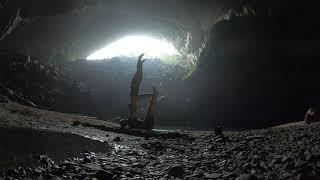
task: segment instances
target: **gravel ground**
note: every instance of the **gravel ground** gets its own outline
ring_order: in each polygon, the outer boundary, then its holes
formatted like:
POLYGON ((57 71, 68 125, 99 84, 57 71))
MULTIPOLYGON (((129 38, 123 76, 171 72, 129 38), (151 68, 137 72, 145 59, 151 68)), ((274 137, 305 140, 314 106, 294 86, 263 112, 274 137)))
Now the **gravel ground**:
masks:
POLYGON ((24 126, 42 129, 51 129, 65 132, 69 132, 104 141, 111 145, 111 150, 105 153, 87 152, 76 158, 70 158, 56 163, 50 157, 43 155, 38 160, 41 165, 34 167, 20 167, 2 171, 2 177, 9 179, 129 179, 248 179, 298 179, 307 180, 320 179, 320 125, 316 123, 310 126, 298 125, 229 133, 223 137, 211 135, 211 133, 189 133, 189 136, 176 133, 158 136, 148 136, 142 133, 137 136, 128 135, 105 131, 94 127, 86 127, 82 125, 72 126, 72 122, 76 120, 82 123, 97 124, 117 129, 117 125, 107 123, 81 116, 38 110, 15 104, 1 104, 0 117, 2 126, 24 126))

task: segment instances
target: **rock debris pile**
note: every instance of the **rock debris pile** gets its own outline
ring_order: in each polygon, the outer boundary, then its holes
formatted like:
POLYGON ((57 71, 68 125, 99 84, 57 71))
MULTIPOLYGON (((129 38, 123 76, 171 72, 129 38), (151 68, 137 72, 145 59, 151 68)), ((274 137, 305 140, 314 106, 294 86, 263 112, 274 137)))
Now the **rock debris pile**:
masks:
POLYGON ((129 141, 124 138, 118 138, 118 140, 110 143, 114 143, 114 148, 109 154, 97 154, 93 152, 85 152, 81 158, 68 159, 59 163, 55 163, 45 156, 41 158, 42 165, 34 168, 19 168, 11 170, 3 171, 2 176, 10 178, 26 178, 81 179, 173 179, 220 179, 224 180, 229 179, 245 180, 264 179, 274 179, 311 180, 320 178, 320 125, 316 124, 310 126, 300 126, 281 128, 234 132, 222 137, 208 135, 195 138, 166 138, 162 137, 156 138, 138 138, 134 141, 129 141))
POLYGON ((76 82, 65 69, 62 68, 58 65, 43 63, 37 60, 34 60, 27 56, 16 54, 5 53, 0 55, 1 60, 0 63, 0 91, 2 96, 5 96, 11 100, 22 104, 40 108, 51 109, 63 99, 71 93, 80 93, 76 86, 76 82))

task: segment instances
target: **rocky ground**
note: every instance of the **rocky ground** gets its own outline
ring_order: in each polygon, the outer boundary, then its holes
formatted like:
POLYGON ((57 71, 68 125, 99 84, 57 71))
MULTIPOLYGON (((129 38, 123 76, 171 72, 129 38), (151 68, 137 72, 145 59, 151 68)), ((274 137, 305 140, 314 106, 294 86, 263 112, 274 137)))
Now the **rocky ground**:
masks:
POLYGON ((210 132, 204 133, 191 133, 187 136, 177 133, 155 136, 142 133, 135 136, 106 131, 101 128, 83 126, 83 122, 91 122, 96 125, 101 123, 99 127, 112 127, 112 123, 106 123, 84 117, 34 109, 16 104, 2 104, 0 110, 2 127, 6 118, 14 119, 10 123, 25 126, 40 128, 53 128, 59 131, 72 131, 76 134, 80 134, 104 141, 111 145, 111 150, 106 153, 90 152, 84 152, 82 156, 68 159, 58 162, 45 155, 40 156, 37 162, 41 164, 33 167, 18 167, 14 169, 3 169, 1 176, 7 179, 238 179, 302 179, 311 180, 320 178, 320 125, 316 123, 310 126, 303 126, 299 125, 293 126, 227 133, 224 137, 213 136, 210 132), (76 125, 72 123, 75 118, 82 123, 76 125), (50 125, 45 123, 51 118, 50 125))

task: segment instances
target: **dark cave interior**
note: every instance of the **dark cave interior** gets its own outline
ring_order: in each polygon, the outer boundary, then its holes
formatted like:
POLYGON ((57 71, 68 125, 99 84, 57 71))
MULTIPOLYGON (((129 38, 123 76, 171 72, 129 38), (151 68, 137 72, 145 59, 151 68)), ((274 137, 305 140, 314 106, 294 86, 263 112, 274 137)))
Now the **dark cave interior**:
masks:
MULTIPOLYGON (((0 105, 0 127, 12 126, 18 129, 2 131, 14 134, 13 138, 19 139, 18 135, 25 132, 32 139, 36 135, 31 131, 18 128, 27 128, 60 131, 89 137, 103 141, 121 142, 126 145, 134 147, 135 139, 130 136, 145 137, 146 144, 140 144, 143 149, 161 156, 166 148, 175 153, 188 153, 194 146, 203 155, 197 159, 207 156, 216 159, 227 157, 229 152, 238 158, 241 150, 245 146, 260 148, 255 143, 267 148, 263 141, 284 143, 289 140, 288 147, 296 148, 294 141, 303 142, 310 152, 320 148, 316 143, 320 139, 310 140, 317 132, 317 128, 299 127, 279 131, 268 128, 289 123, 298 123, 304 120, 306 111, 313 106, 320 115, 320 85, 317 80, 320 64, 320 29, 318 5, 317 1, 237 0, 167 0, 152 2, 145 0, 74 0, 66 1, 32 0, 28 1, 16 0, 0 0, 0 103, 14 102, 14 105, 0 105), (114 133, 123 133, 121 120, 127 120, 133 95, 129 93, 134 78, 137 74, 136 67, 138 57, 121 56, 95 60, 86 60, 89 55, 123 37, 140 34, 165 40, 175 47, 179 54, 179 60, 164 61, 157 58, 147 58, 143 66, 143 75, 140 93, 154 93, 155 86, 160 95, 155 114, 154 129, 160 130, 199 131, 213 131, 219 123, 226 130, 235 131, 242 130, 235 136, 232 132, 229 138, 217 136, 207 139, 187 138, 179 133, 167 135, 153 133, 146 135, 144 131, 131 131, 122 137, 112 134, 101 138, 100 131, 110 131, 114 133), (20 115, 27 118, 37 117, 28 124, 24 122, 14 124, 20 115), (304 131, 304 135, 291 137, 290 133, 304 131), (8 112, 13 113, 11 124, 5 117, 8 112), (108 123, 116 123, 116 130, 110 128, 108 123), (227 148, 221 156, 214 152, 227 148), (47 125, 46 119, 57 119, 47 125), (188 147, 185 151, 176 147, 188 147), (73 127, 66 128, 65 122, 73 127), (65 123, 59 120, 63 115, 65 123), (245 141, 246 144, 234 145, 245 141), (183 141, 175 142, 180 137, 183 141), (81 118, 93 120, 89 122, 81 118)), ((212 173, 200 173, 199 179, 233 179, 241 174, 233 171, 231 176, 224 170, 216 168, 230 160, 212 165, 193 165, 205 167, 212 173)), ((248 152, 253 158, 250 165, 251 169, 242 166, 239 171, 268 179, 286 178, 282 171, 266 177, 262 172, 271 170, 258 163, 258 171, 254 165, 255 156, 248 152)), ((132 176, 122 174, 109 169, 99 170, 90 167, 98 179, 119 179, 132 176)), ((167 177, 181 177, 194 171, 184 166, 188 171, 181 172, 181 167, 170 166, 167 177)), ((139 119, 143 119, 151 106, 151 101, 145 100, 138 105, 139 119)), ((319 179, 320 155, 313 155, 313 175, 319 179)), ((93 162, 92 158, 103 160, 103 156, 87 153, 82 161, 93 162)), ((151 170, 147 172, 143 171, 141 177, 145 178, 158 179, 151 170)), ((74 147, 84 148, 80 144, 89 142, 75 138, 74 147)), ((50 159, 46 159, 46 167, 53 171, 54 167, 50 159)), ((92 143, 93 151, 97 151, 104 145, 92 143)), ((131 153, 123 146, 124 157, 131 153)), ((60 139, 60 135, 54 134, 52 139, 60 139)), ((121 146, 113 145, 118 153, 121 146)), ((288 171, 295 177, 299 172, 288 171)), ((72 141, 73 136, 63 142, 68 143, 72 141)), ((0 167, 6 167, 6 163, 0 162, 0 167)), ((40 131, 41 136, 47 136, 45 132, 40 131)), ((78 180, 84 177, 71 176, 78 180)), ((229 170, 238 166, 234 163, 229 170)), ((38 149, 47 149, 46 145, 38 149)), ((74 159, 68 162, 78 163, 74 159)), ((185 176, 186 180, 194 176, 185 176)), ((132 42, 131 47, 138 43, 132 42)), ((266 150, 267 154, 274 151, 266 150)), ((39 137, 39 141, 46 141, 39 137)), ((0 148, 0 152, 7 152, 0 148)))

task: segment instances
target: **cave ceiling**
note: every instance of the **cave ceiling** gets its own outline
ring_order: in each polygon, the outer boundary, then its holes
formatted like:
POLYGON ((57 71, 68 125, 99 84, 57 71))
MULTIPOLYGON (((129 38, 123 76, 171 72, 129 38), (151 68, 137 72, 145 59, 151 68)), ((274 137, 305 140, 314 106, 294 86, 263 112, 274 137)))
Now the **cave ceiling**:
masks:
MULTIPOLYGON (((193 64, 198 60, 207 43, 213 28, 217 23, 235 16, 241 17, 248 15, 254 15, 259 23, 260 29, 267 29, 271 19, 276 32, 277 24, 281 24, 282 31, 295 31, 299 32, 306 28, 312 30, 319 25, 318 20, 316 1, 304 2, 296 0, 289 1, 263 0, 164 0, 158 1, 152 0, 56 0, 0 0, 0 51, 6 51, 26 54, 41 60, 47 60, 57 55, 63 55, 67 60, 72 60, 85 58, 92 53, 124 36, 131 35, 147 35, 165 39, 171 42, 184 57, 188 63, 193 64)), ((274 31, 268 32, 271 38, 274 31)))
POLYGON ((199 58, 200 54, 205 46, 211 28, 218 20, 222 18, 228 8, 237 6, 240 1, 234 0, 164 0, 160 1, 140 0, 71 0, 67 1, 61 0, 56 1, 44 0, 15 0, 5 1, 1 1, 1 24, 3 34, 5 26, 19 10, 19 24, 9 32, 7 36, 0 41, 0 49, 4 51, 11 51, 30 55, 40 59, 47 59, 58 54, 62 54, 68 59, 74 59, 85 58, 95 51, 120 38, 127 35, 148 35, 160 38, 164 38, 173 43, 180 53, 186 57, 187 61, 194 62, 199 58))

